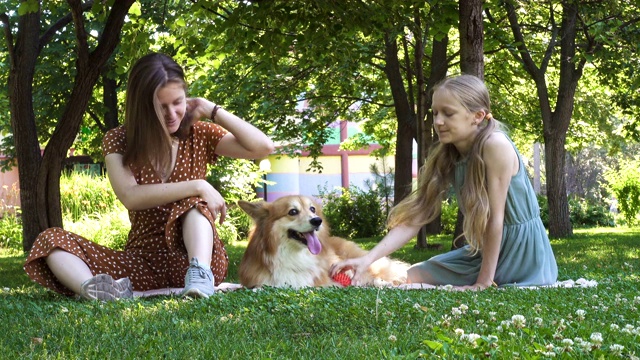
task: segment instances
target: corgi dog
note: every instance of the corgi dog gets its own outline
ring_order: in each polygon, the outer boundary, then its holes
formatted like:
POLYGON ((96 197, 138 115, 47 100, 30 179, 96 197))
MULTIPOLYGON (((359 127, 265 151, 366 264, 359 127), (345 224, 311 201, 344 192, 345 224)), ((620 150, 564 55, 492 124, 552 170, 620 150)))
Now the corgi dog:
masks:
MULTIPOLYGON (((255 202, 239 201, 238 205, 253 219, 254 225, 249 236, 249 243, 239 266, 239 278, 242 285, 249 288, 265 286, 301 288, 340 285, 330 277, 330 266, 344 259, 363 256, 366 252, 355 243, 339 237, 331 236, 327 222, 323 218, 321 205, 309 197, 292 195, 279 198, 272 202, 259 201, 255 202)), ((362 278, 364 286, 393 286, 406 283, 408 264, 385 256, 372 264, 362 278)), ((349 269, 347 273, 351 277, 354 273, 349 269)))

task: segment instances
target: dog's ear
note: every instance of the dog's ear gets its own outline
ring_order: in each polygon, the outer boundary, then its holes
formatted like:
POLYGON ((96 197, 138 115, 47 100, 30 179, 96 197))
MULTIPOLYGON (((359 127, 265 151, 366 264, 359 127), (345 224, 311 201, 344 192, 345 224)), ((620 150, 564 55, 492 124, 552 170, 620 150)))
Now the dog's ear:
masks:
POLYGON ((264 201, 250 202, 242 200, 238 200, 238 204, 248 215, 254 219, 258 219, 263 218, 268 216, 268 211, 265 206, 266 203, 264 201))

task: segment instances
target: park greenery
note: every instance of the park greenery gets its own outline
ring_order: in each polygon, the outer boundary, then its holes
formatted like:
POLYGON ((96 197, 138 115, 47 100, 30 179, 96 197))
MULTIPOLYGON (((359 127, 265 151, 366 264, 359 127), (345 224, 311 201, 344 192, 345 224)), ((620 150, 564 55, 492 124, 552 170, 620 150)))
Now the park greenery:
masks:
MULTIPOLYGON (((358 147, 371 139, 382 145, 384 154, 395 154, 395 199, 402 198, 411 181, 412 142, 418 143, 418 161, 423 159, 434 139, 431 128, 429 88, 443 76, 459 73, 467 64, 467 42, 480 43, 481 74, 492 92, 494 116, 510 126, 513 138, 529 160, 533 142, 543 144, 541 177, 548 199, 550 236, 571 236, 572 229, 569 208, 572 196, 604 205, 615 195, 625 211, 635 209, 630 188, 617 194, 602 177, 605 171, 618 172, 637 159, 638 117, 638 3, 625 1, 467 1, 443 0, 421 1, 236 1, 232 0, 152 1, 7 0, 0 4, 0 20, 5 27, 0 76, 9 87, 0 89, 0 102, 8 111, 0 113, 1 152, 10 156, 4 166, 19 164, 24 248, 28 249, 38 232, 49 226, 61 226, 60 179, 69 150, 101 160, 100 141, 105 131, 121 123, 127 72, 134 60, 150 50, 171 54, 188 71, 191 95, 209 97, 258 126, 283 145, 281 153, 294 154, 303 147, 316 157, 330 133, 328 126, 338 120, 357 121, 367 136, 351 139, 348 146, 358 147), (474 38, 460 38, 460 11, 469 10, 480 15, 483 31, 474 38)), ((624 219, 634 221, 635 213, 624 219)))
MULTIPOLYGON (((174 296, 162 296, 103 303, 79 300, 57 294, 30 281, 22 268, 25 260, 15 216, 4 216, 0 221, 0 319, 0 348, 5 358, 54 359, 117 358, 122 359, 188 358, 199 359, 222 358, 234 359, 257 358, 286 359, 298 358, 349 359, 376 358, 403 359, 428 358, 493 358, 550 359, 637 358, 640 353, 640 321, 637 315, 640 304, 639 247, 640 229, 631 227, 595 227, 576 230, 572 238, 551 240, 559 269, 559 280, 574 286, 541 289, 493 288, 478 292, 454 292, 443 288, 436 290, 411 290, 364 288, 284 289, 266 288, 257 291, 246 289, 217 294, 208 299, 192 300, 174 296)), ((125 209, 116 201, 109 201, 113 194, 105 178, 76 173, 63 176, 60 188, 67 189, 69 184, 80 184, 73 191, 63 190, 64 226, 103 245, 122 249, 129 228, 125 209)), ((238 283, 237 268, 247 245, 241 210, 231 208, 228 220, 220 229, 231 263, 226 282, 238 283)), ((394 257, 415 263, 447 250, 451 242, 451 235, 445 234, 430 238, 440 248, 416 249, 411 242, 394 253, 394 257)), ((355 239, 364 249, 374 247, 380 236, 355 239)))
MULTIPOLYGON (((0 78, 7 86, 0 89, 0 153, 9 156, 0 167, 19 166, 20 188, 6 188, 4 192, 21 198, 21 209, 0 204, 0 329, 0 350, 6 358, 399 358, 638 358, 640 352, 638 227, 640 219, 639 96, 639 3, 626 1, 379 0, 311 1, 226 0, 154 1, 7 0, 0 3, 0 22, 4 25, 0 78), (294 155, 303 148, 317 157, 330 134, 330 125, 339 119, 358 123, 363 132, 342 145, 356 149, 373 141, 383 146, 378 156, 395 155, 393 172, 373 173, 379 182, 366 189, 318 190, 333 229, 370 249, 381 237, 390 200, 410 187, 414 140, 421 160, 435 139, 431 129, 429 88, 441 77, 462 72, 466 47, 459 30, 461 5, 481 4, 482 32, 482 74, 492 94, 493 115, 508 125, 511 137, 522 151, 529 174, 539 174, 542 183, 541 214, 550 231, 562 281, 584 279, 596 281, 598 286, 542 289, 490 289, 482 292, 418 291, 349 288, 240 290, 202 300, 162 297, 105 303, 80 301, 55 294, 30 282, 21 267, 34 237, 47 226, 61 226, 104 245, 122 250, 129 230, 127 212, 114 195, 105 177, 64 171, 64 163, 71 150, 101 162, 100 142, 105 131, 122 123, 127 72, 135 60, 149 51, 167 52, 186 68, 191 96, 208 97, 256 125, 281 144, 280 153, 294 155), (542 169, 534 168, 533 143, 542 144, 542 169)), ((231 205, 239 199, 252 200, 262 175, 253 162, 221 159, 208 178, 231 205)), ((458 208, 451 198, 443 208, 440 234, 429 235, 430 248, 417 250, 412 241, 393 255, 413 264, 450 248, 458 208)), ((229 282, 237 282, 237 267, 244 251, 251 220, 238 208, 231 206, 227 220, 218 229, 230 255, 229 282)))

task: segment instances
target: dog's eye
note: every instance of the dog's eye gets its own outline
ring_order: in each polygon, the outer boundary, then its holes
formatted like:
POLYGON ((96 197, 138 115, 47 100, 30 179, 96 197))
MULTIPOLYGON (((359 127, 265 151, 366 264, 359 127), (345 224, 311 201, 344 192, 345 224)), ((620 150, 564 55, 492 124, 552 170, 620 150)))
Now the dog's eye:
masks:
POLYGON ((300 213, 299 212, 297 209, 291 209, 288 213, 289 215, 294 216, 300 213))
POLYGON ((316 213, 316 208, 312 206, 311 208, 310 206, 310 210, 312 213, 316 213))

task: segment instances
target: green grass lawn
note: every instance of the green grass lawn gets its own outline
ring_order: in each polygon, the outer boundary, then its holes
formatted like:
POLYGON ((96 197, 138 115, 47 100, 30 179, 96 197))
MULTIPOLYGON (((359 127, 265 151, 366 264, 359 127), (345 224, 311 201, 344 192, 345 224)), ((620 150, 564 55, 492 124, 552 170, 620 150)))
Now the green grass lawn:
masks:
MULTIPOLYGON (((0 359, 87 359, 102 358, 125 359, 250 359, 336 359, 495 358, 502 359, 523 358, 638 358, 640 354, 640 275, 640 229, 579 229, 573 238, 552 241, 559 268, 559 280, 584 278, 597 281, 599 286, 586 288, 494 289, 478 292, 454 292, 443 290, 417 290, 342 288, 292 290, 267 288, 260 291, 243 290, 217 294, 206 300, 160 297, 104 303, 76 300, 58 295, 31 283, 22 270, 23 254, 0 249, 0 359)), ((442 250, 415 250, 411 243, 393 255, 414 264, 449 248, 450 239, 442 237, 429 242, 443 244, 442 250)), ((231 266, 228 281, 237 283, 237 266, 247 243, 228 244, 231 266)), ((365 239, 360 243, 367 248, 372 247, 378 239, 365 239)))

